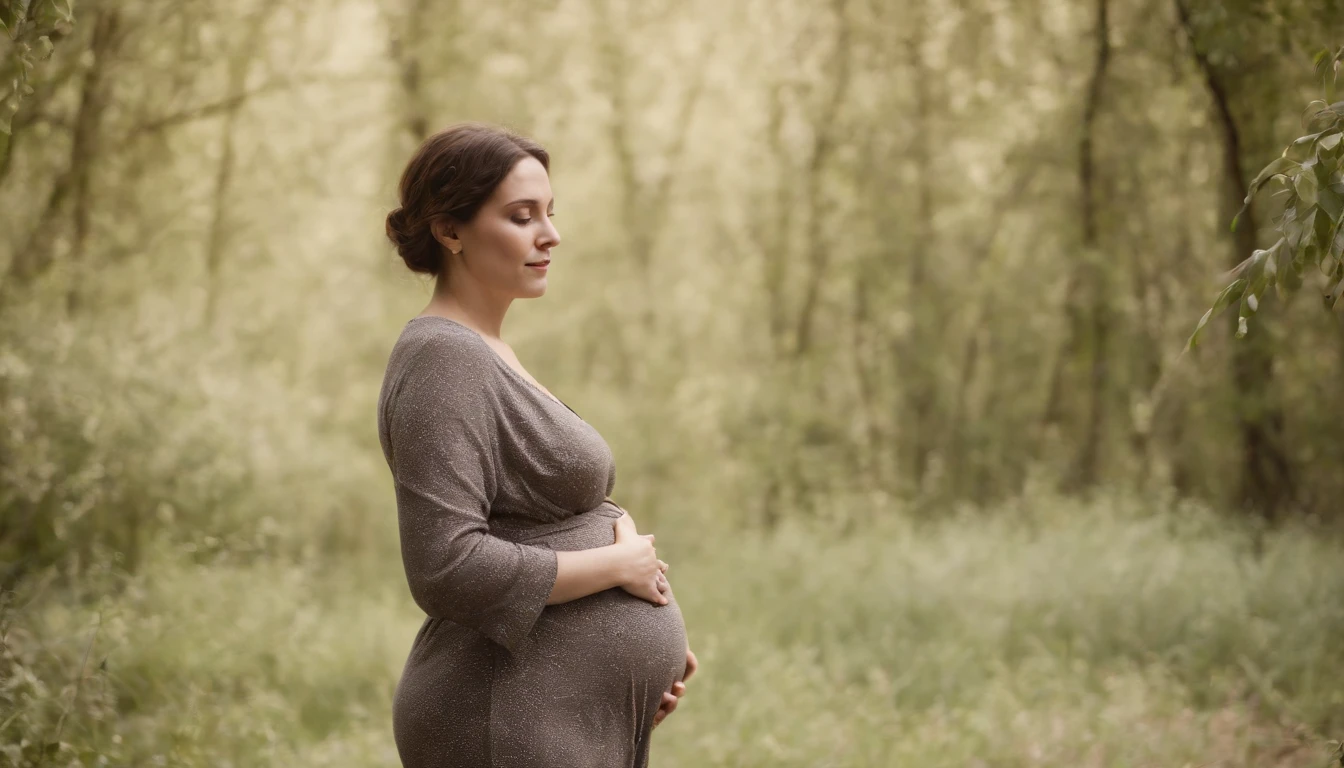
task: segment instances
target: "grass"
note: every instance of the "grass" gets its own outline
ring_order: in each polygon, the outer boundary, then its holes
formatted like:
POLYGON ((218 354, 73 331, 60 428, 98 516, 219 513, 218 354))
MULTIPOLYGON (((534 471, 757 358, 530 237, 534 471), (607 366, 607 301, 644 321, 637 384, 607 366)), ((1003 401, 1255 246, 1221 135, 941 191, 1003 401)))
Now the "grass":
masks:
MULTIPOLYGON (((891 512, 860 536, 839 537, 832 526, 788 522, 770 536, 698 531, 658 530, 701 667, 682 706, 657 732, 653 763, 658 768, 718 766, 1324 766, 1328 737, 1344 732, 1344 571, 1337 536, 1291 527, 1270 533, 1256 554, 1252 533, 1193 505, 1152 512, 1136 501, 1114 498, 1087 503, 1042 497, 982 513, 952 513, 922 524, 891 512)), ((390 734, 390 696, 420 618, 405 592, 394 547, 383 543, 384 557, 345 558, 334 552, 304 563, 197 561, 164 544, 151 551, 146 568, 106 598, 111 572, 81 593, 45 594, 6 614, 6 681, 0 699, 15 711, 0 733, 0 765, 123 765, 146 766, 398 766, 390 734), (59 749, 39 760, 57 717, 67 709, 59 749), (73 685, 86 648, 91 660, 75 705, 73 685)))

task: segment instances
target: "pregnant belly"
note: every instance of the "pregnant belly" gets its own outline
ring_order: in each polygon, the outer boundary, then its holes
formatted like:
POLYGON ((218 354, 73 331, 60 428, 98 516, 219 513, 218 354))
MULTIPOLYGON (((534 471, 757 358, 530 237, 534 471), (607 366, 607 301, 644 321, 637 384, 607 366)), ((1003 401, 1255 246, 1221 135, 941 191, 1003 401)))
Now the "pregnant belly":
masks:
POLYGON ((570 602, 545 608, 537 623, 532 651, 557 663, 572 659, 587 678, 583 684, 596 692, 600 689, 609 693, 616 689, 667 690, 683 676, 687 643, 683 617, 675 601, 659 607, 620 589, 611 589, 570 602))
MULTIPOLYGON (((516 660, 530 668, 539 664, 574 665, 575 676, 584 678, 581 684, 595 688, 648 689, 659 693, 683 677, 687 642, 685 622, 674 597, 661 607, 616 587, 574 600, 545 607, 536 623, 526 656, 535 658, 516 660)), ((621 510, 605 503, 594 510, 562 522, 509 537, 529 545, 548 547, 557 551, 575 551, 614 544, 613 522, 621 510)))

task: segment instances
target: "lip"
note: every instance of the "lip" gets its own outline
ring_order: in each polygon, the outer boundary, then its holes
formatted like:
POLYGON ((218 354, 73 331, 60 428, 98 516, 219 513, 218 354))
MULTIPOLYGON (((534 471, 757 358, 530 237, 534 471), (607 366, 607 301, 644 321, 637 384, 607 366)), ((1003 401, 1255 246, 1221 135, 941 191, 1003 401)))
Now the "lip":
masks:
POLYGON ((549 265, 549 260, 535 264, 527 264, 528 267, 541 271, 546 271, 549 265))

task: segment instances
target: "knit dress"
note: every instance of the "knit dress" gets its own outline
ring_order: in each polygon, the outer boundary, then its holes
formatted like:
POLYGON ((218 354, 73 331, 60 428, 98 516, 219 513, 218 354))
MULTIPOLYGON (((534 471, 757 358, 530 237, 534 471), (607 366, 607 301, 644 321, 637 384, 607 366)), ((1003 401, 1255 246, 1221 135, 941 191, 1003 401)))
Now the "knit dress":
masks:
POLYGON ((669 591, 669 603, 661 607, 616 587, 562 604, 545 605, 557 576, 557 553, 614 544, 613 521, 623 513, 609 498, 615 482, 614 456, 597 430, 513 369, 474 330, 447 318, 421 315, 406 324, 391 353, 379 398, 377 431, 395 486, 402 559, 412 598, 427 615, 412 644, 393 698, 393 733, 404 768, 643 768, 648 765, 652 722, 664 692, 684 676, 687 636, 680 609, 669 591))

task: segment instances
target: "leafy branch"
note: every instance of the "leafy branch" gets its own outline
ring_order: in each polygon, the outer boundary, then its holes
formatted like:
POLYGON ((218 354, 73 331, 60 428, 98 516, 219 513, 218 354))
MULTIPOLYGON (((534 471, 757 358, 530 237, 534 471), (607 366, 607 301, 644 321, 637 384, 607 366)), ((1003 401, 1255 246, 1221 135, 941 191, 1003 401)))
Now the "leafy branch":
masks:
POLYGON ((11 124, 24 98, 35 93, 29 81, 31 74, 38 63, 49 58, 54 50, 54 40, 70 34, 74 21, 72 0, 0 0, 0 91, 0 161, 9 151, 11 124))
POLYGON ((1225 276, 1231 280, 1198 323, 1185 348, 1193 348, 1210 319, 1240 301, 1236 338, 1243 338, 1248 331, 1248 319, 1254 315, 1264 294, 1272 287, 1283 298, 1300 288, 1309 269, 1317 269, 1324 277, 1323 299, 1326 309, 1344 311, 1344 207, 1344 101, 1336 101, 1338 76, 1344 65, 1344 46, 1335 51, 1323 50, 1315 56, 1315 70, 1324 85, 1326 99, 1312 101, 1302 115, 1305 135, 1295 140, 1251 182, 1243 206, 1231 223, 1233 232, 1259 190, 1272 182, 1281 182, 1288 198, 1282 212, 1273 220, 1280 237, 1270 248, 1255 250, 1252 255, 1225 276))

